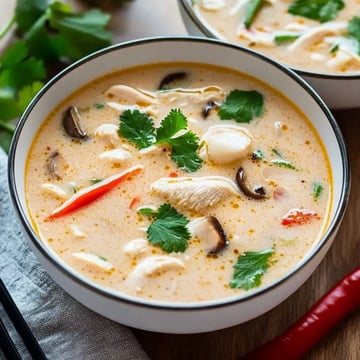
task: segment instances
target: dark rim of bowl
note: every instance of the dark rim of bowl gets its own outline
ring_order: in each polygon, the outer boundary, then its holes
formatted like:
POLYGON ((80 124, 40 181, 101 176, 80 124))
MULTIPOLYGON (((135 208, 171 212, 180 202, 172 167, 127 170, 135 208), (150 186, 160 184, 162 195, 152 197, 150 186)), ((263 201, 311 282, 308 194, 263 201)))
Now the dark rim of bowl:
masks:
MULTIPOLYGON (((325 79, 329 79, 338 80, 343 79, 360 80, 360 73, 328 73, 314 72, 310 70, 300 68, 290 65, 285 64, 283 65, 288 66, 302 76, 314 78, 325 79)), ((214 32, 207 26, 202 22, 199 19, 194 12, 189 2, 191 0, 177 0, 179 6, 181 6, 196 27, 206 36, 210 38, 218 39, 214 32)), ((232 43, 236 46, 243 47, 240 44, 232 43)), ((219 39, 222 41, 227 41, 224 39, 219 39)), ((251 49, 255 52, 256 50, 251 49)))
POLYGON ((314 257, 327 243, 330 237, 340 224, 348 202, 350 183, 350 172, 345 144, 341 131, 332 114, 324 102, 311 87, 310 85, 291 69, 259 53, 220 40, 201 37, 181 36, 158 36, 128 41, 113 45, 93 53, 75 62, 60 72, 47 82, 30 103, 19 120, 10 147, 8 163, 8 179, 10 195, 17 215, 31 242, 46 260, 50 262, 56 269, 72 281, 98 295, 114 300, 146 308, 161 309, 171 309, 187 311, 203 310, 232 305, 236 303, 245 302, 262 295, 289 280, 304 266, 311 261, 314 257), (329 226, 322 238, 303 262, 294 267, 288 274, 274 282, 259 288, 246 295, 233 296, 212 301, 195 303, 168 303, 157 301, 150 301, 140 298, 130 296, 126 294, 109 291, 88 279, 83 278, 74 270, 70 271, 63 267, 56 259, 45 244, 39 240, 26 215, 18 195, 15 177, 15 158, 21 132, 27 117, 41 97, 45 95, 49 88, 65 75, 87 62, 104 54, 124 48, 136 46, 153 42, 186 42, 205 43, 228 47, 248 53, 259 58, 284 72, 308 92, 326 116, 338 142, 342 159, 343 182, 341 192, 341 197, 329 226))

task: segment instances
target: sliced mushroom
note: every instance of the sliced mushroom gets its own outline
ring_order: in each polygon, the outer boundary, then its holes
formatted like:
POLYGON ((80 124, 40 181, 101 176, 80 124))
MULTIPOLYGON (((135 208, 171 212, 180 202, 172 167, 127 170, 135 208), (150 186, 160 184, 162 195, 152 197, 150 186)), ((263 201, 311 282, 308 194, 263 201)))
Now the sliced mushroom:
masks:
POLYGON ((206 207, 209 207, 214 205, 223 199, 230 195, 239 194, 236 184, 229 178, 221 176, 205 176, 203 177, 193 177, 161 178, 151 184, 151 189, 158 194, 181 206, 198 211, 206 207))
POLYGON ((254 188, 253 190, 248 188, 248 187, 245 182, 245 173, 244 168, 240 167, 237 172, 236 175, 236 181, 239 186, 239 187, 244 193, 246 195, 253 199, 260 200, 267 198, 267 196, 265 192, 264 187, 259 185, 254 188))
POLYGON ((65 113, 62 123, 65 130, 68 135, 74 138, 79 139, 87 139, 88 135, 87 134, 81 127, 81 119, 80 114, 77 107, 75 106, 70 106, 65 113))
POLYGON ((48 158, 46 164, 47 169, 52 178, 59 180, 63 179, 62 178, 62 173, 60 164, 61 162, 63 166, 64 160, 60 154, 59 151, 55 150, 57 151, 52 152, 48 158))
POLYGON ((146 282, 152 277, 158 276, 165 272, 170 271, 176 271, 183 270, 185 267, 183 261, 173 256, 165 255, 156 255, 147 257, 141 261, 129 275, 126 281, 128 285, 137 290, 137 291, 141 291, 146 282))
POLYGON ((174 86, 170 86, 177 82, 183 80, 187 77, 188 77, 188 73, 184 72, 174 72, 176 73, 171 73, 167 75, 161 80, 159 85, 158 88, 160 90, 167 89, 174 86))
POLYGON ((228 163, 242 159, 249 153, 252 142, 252 136, 246 128, 234 125, 217 125, 209 128, 203 135, 200 141, 201 145, 199 156, 204 159, 208 159, 215 162, 215 163, 222 164, 228 163))
POLYGON ((216 254, 223 250, 229 243, 227 236, 221 224, 218 219, 214 216, 206 216, 191 221, 188 225, 188 228, 192 236, 196 236, 200 240, 206 251, 210 254, 216 254))

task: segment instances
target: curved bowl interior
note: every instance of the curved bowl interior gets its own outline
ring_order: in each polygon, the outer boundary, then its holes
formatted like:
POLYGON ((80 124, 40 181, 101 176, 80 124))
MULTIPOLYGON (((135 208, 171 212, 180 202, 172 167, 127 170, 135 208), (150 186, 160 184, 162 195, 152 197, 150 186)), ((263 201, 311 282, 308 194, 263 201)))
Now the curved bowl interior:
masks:
POLYGON ((345 147, 340 131, 327 107, 311 88, 294 72, 257 53, 215 40, 200 38, 178 37, 172 38, 163 37, 133 41, 113 46, 98 52, 74 64, 53 78, 37 95, 21 118, 14 136, 9 158, 9 180, 11 196, 21 222, 28 237, 30 245, 50 275, 69 293, 87 306, 103 315, 127 325, 159 332, 188 333, 210 331, 235 325, 253 318, 276 306, 290 295, 308 278, 325 255, 335 236, 346 206, 349 188, 349 171, 345 147), (136 299, 101 288, 78 274, 63 262, 37 238, 28 219, 24 186, 24 179, 26 158, 33 139, 43 121, 54 106, 78 88, 94 79, 117 70, 143 64, 176 61, 206 63, 228 67, 250 75, 264 82, 283 93, 311 119, 327 150, 333 171, 334 188, 331 221, 325 234, 320 242, 316 244, 300 264, 288 276, 276 283, 252 292, 245 296, 203 303, 185 304, 166 304, 136 299))
MULTIPOLYGON (((353 73, 349 74, 345 73, 342 74, 338 73, 333 74, 313 72, 310 70, 300 69, 293 67, 291 68, 304 78, 318 93, 330 108, 339 110, 341 109, 356 108, 360 106, 358 95, 360 92, 360 73, 353 73)), ((226 39, 219 36, 221 35, 216 33, 199 18, 193 10, 191 4, 191 0, 177 0, 178 5, 182 20, 189 34, 193 36, 202 36, 219 39, 226 42, 226 39)))

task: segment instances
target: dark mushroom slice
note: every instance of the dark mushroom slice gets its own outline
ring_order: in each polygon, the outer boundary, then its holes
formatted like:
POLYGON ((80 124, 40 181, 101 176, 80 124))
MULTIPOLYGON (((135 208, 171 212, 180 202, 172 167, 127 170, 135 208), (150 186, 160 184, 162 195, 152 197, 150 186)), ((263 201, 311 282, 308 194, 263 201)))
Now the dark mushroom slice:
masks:
POLYGON ((255 186, 253 190, 248 188, 248 187, 245 182, 245 173, 244 169, 240 167, 237 172, 236 175, 236 181, 239 187, 242 191, 244 194, 253 199, 260 200, 267 198, 267 196, 265 192, 264 187, 260 185, 255 186))
POLYGON ((206 103, 206 104, 203 108, 201 112, 201 116, 205 119, 207 118, 210 112, 213 108, 218 108, 220 104, 219 103, 212 100, 211 100, 206 103))
POLYGON ((63 118, 63 126, 67 134, 71 137, 78 139, 82 139, 84 140, 88 138, 88 136, 86 132, 81 128, 81 118, 78 110, 76 106, 70 106, 67 110, 63 118))
POLYGON ((229 243, 227 236, 223 228, 218 219, 214 216, 205 216, 195 221, 194 230, 194 234, 198 237, 208 254, 217 254, 225 248, 229 243))
POLYGON ((52 178, 54 178, 58 180, 61 180, 62 178, 59 168, 59 163, 61 160, 61 156, 59 152, 60 151, 55 150, 57 151, 52 152, 48 158, 46 164, 47 169, 52 178))
POLYGON ((171 83, 185 79, 188 75, 188 73, 186 72, 174 72, 176 73, 171 73, 165 76, 161 81, 158 87, 159 90, 162 90, 170 88, 171 83))

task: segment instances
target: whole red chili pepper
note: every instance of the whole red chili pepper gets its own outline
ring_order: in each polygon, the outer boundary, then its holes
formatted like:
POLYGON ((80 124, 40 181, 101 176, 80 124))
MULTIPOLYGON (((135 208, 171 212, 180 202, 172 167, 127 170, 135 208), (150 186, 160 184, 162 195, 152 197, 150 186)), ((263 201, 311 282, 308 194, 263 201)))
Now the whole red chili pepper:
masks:
POLYGON ((305 314, 285 332, 242 357, 241 360, 252 360, 273 359, 280 358, 288 360, 300 359, 316 344, 341 320, 351 312, 360 306, 360 267, 347 275, 341 280, 331 289, 305 314))

